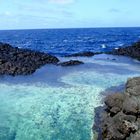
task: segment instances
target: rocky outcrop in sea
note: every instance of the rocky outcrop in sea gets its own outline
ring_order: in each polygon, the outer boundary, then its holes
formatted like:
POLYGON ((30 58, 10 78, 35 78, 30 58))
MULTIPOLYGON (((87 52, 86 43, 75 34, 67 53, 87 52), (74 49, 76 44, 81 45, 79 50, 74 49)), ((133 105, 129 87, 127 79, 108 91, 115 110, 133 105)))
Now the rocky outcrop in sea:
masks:
POLYGON ((140 41, 137 42, 127 47, 121 48, 114 50, 111 52, 109 53, 115 55, 119 55, 131 57, 135 59, 140 60, 140 41))
POLYGON ((64 56, 67 57, 91 57, 95 55, 102 54, 106 53, 105 54, 119 55, 124 56, 131 57, 135 59, 140 60, 140 41, 137 42, 129 46, 116 49, 115 49, 110 52, 92 52, 88 51, 76 53, 70 55, 64 56))
POLYGON ((57 64, 59 61, 59 59, 54 56, 41 52, 38 52, 26 49, 20 49, 16 47, 12 47, 12 46, 8 44, 0 43, 0 75, 14 75, 12 76, 19 75, 26 75, 34 73, 37 69, 46 64, 57 64))

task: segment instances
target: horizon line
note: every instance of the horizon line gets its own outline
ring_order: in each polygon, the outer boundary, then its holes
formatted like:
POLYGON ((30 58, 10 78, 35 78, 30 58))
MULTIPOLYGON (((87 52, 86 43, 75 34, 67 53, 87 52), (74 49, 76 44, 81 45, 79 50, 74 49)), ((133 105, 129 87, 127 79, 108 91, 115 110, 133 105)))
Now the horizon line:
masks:
POLYGON ((25 28, 11 29, 0 29, 0 31, 5 31, 18 30, 58 30, 61 29, 59 30, 68 29, 92 29, 105 28, 103 29, 112 28, 140 28, 140 26, 130 26, 126 27, 122 26, 123 27, 119 26, 121 27, 117 26, 114 26, 110 27, 71 27, 57 28, 58 27, 52 28, 25 28))

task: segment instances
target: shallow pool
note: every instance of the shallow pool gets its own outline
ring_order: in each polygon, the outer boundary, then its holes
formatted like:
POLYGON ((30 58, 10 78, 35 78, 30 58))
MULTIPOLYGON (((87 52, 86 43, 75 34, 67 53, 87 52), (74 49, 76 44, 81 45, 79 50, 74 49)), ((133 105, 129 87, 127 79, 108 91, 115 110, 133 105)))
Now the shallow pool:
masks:
MULTIPOLYGON (((86 63, 83 65, 63 68, 58 66, 47 65, 39 70, 31 76, 17 76, 19 77, 2 76, 0 79, 0 140, 89 140, 93 139, 92 127, 94 122, 94 108, 102 105, 102 100, 104 95, 100 93, 111 87, 123 85, 126 82, 127 78, 140 75, 140 65, 137 61, 127 58, 112 56, 103 55, 99 55, 91 58, 76 58, 84 61, 86 63), (116 61, 112 60, 112 57, 116 59, 116 61)), ((71 57, 66 59, 72 59, 71 57)), ((61 58, 63 60, 65 59, 61 58)))

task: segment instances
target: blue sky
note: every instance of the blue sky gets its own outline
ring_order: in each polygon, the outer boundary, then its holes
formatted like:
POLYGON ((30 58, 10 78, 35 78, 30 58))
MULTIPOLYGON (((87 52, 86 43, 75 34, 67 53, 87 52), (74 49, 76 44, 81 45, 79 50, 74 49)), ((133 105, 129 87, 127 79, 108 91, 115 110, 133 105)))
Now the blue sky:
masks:
POLYGON ((87 27, 121 27, 140 26, 140 12, 139 8, 140 4, 140 0, 0 0, 0 29, 22 29, 45 28, 64 28, 87 27))

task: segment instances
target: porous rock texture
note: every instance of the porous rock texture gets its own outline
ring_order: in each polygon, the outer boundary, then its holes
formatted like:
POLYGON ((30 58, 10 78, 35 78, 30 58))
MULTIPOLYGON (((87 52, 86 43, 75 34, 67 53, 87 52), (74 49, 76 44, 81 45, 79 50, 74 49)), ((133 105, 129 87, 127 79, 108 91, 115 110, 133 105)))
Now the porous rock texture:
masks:
POLYGON ((13 75, 11 76, 20 75, 28 75, 34 73, 37 69, 46 64, 57 64, 59 61, 59 59, 54 56, 45 53, 39 52, 38 52, 26 49, 20 49, 16 47, 12 47, 11 45, 3 43, 0 43, 0 75, 13 75))
POLYGON ((140 77, 136 77, 134 78, 128 79, 124 93, 120 93, 108 95, 105 99, 105 103, 106 107, 104 111, 102 112, 101 117, 101 122, 99 127, 101 127, 101 135, 100 139, 107 140, 140 140, 140 77))

